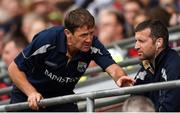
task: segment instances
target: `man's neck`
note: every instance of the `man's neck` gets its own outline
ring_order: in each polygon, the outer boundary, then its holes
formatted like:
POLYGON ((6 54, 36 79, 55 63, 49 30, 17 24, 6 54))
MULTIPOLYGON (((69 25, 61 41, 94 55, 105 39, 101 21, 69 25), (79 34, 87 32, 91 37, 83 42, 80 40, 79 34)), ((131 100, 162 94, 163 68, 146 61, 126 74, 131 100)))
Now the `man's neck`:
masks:
POLYGON ((68 46, 67 49, 66 57, 67 55, 69 59, 73 59, 72 58, 78 51, 78 50, 71 46, 68 46))
POLYGON ((161 48, 157 51, 156 52, 154 56, 150 61, 153 65, 154 68, 155 66, 155 61, 157 57, 164 49, 165 48, 161 48))

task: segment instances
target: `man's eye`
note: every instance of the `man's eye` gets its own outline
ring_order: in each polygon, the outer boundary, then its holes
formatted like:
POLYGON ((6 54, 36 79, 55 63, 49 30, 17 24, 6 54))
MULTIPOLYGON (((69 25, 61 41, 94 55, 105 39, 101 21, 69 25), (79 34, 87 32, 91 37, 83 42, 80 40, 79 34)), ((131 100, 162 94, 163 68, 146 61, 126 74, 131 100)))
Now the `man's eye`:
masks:
POLYGON ((81 37, 85 37, 89 34, 82 34, 81 37))
POLYGON ((143 40, 139 40, 139 42, 143 43, 144 41, 143 40))

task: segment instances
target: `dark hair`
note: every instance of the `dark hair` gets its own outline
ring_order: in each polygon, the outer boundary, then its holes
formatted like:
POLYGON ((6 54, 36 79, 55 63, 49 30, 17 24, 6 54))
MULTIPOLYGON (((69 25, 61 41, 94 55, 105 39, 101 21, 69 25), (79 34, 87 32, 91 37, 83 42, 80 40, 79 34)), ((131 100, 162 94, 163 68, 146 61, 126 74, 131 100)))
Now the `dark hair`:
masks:
POLYGON ((168 46, 169 36, 168 30, 166 26, 159 20, 155 19, 151 20, 147 20, 143 22, 136 26, 138 27, 135 28, 135 32, 138 32, 143 30, 147 28, 150 28, 151 32, 150 36, 156 40, 157 39, 161 37, 162 38, 163 38, 164 43, 164 47, 167 47, 168 46))
POLYGON ((6 36, 3 40, 3 44, 2 45, 3 49, 9 42, 14 42, 16 47, 18 48, 22 48, 22 49, 26 47, 28 44, 27 39, 26 41, 24 37, 17 36, 9 35, 10 36, 6 36))
MULTIPOLYGON (((122 26, 123 30, 124 37, 126 37, 126 32, 125 25, 126 27, 125 22, 126 22, 123 14, 118 11, 118 10, 111 8, 107 9, 104 10, 107 11, 108 16, 109 15, 113 15, 111 16, 115 17, 116 21, 117 21, 118 25, 122 26)), ((98 21, 100 21, 99 19, 98 21)))
POLYGON ((65 28, 67 28, 69 30, 73 33, 74 33, 75 29, 80 27, 87 26, 89 28, 93 28, 95 25, 94 17, 88 12, 90 11, 86 11, 88 10, 82 8, 78 8, 78 9, 73 10, 68 13, 65 17, 64 24, 65 28))
POLYGON ((113 9, 109 9, 108 13, 111 14, 113 14, 117 20, 118 23, 123 25, 125 23, 125 19, 123 15, 122 14, 117 11, 119 10, 113 9))

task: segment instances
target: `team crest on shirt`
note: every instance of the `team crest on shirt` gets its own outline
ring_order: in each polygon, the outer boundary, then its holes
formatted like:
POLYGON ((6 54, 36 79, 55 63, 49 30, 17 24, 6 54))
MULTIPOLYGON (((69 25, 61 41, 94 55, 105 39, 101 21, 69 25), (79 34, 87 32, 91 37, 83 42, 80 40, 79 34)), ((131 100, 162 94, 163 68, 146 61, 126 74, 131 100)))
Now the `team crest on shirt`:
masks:
POLYGON ((136 77, 136 79, 144 80, 146 75, 147 75, 147 72, 146 71, 142 71, 141 73, 140 71, 136 77))
POLYGON ((77 70, 80 72, 85 72, 87 67, 87 63, 79 61, 78 63, 77 70))
POLYGON ((90 46, 92 47, 90 48, 91 50, 91 54, 97 54, 97 53, 101 55, 103 55, 100 50, 101 49, 99 49, 95 47, 90 46))

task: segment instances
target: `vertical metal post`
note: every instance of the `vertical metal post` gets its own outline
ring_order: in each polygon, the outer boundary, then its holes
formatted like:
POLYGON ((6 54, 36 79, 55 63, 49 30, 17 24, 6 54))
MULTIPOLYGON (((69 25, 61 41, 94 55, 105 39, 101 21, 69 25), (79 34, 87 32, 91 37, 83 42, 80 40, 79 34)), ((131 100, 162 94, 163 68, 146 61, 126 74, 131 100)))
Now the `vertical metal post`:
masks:
POLYGON ((94 112, 95 111, 94 104, 94 99, 92 99, 88 97, 86 99, 87 105, 87 109, 86 107, 87 111, 88 112, 94 112))

